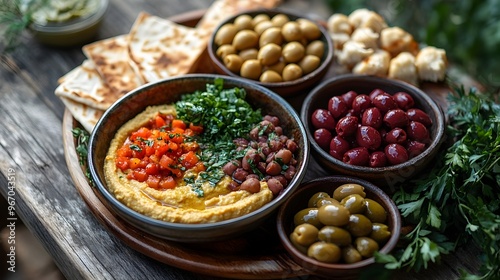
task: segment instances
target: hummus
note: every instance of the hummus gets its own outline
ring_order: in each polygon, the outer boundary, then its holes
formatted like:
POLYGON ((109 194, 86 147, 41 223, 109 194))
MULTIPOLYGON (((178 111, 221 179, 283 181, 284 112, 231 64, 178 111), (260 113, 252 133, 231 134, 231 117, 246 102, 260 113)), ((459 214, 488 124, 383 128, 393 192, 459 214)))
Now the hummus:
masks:
POLYGON ((107 186, 110 192, 121 202, 128 207, 140 213, 159 220, 178 223, 208 223, 226 220, 244 215, 260 208, 273 199, 273 194, 266 182, 260 182, 261 188, 259 192, 253 193, 243 190, 231 191, 227 187, 231 180, 229 176, 225 176, 215 185, 211 185, 208 181, 202 184, 203 195, 201 197, 183 178, 199 177, 199 172, 194 168, 185 171, 182 178, 178 178, 176 187, 171 189, 157 189, 149 187, 147 183, 128 179, 125 173, 116 166, 117 151, 124 143, 132 132, 147 124, 149 120, 155 117, 158 113, 175 115, 175 107, 168 105, 150 106, 144 111, 129 121, 119 129, 111 143, 105 160, 104 169, 107 186))

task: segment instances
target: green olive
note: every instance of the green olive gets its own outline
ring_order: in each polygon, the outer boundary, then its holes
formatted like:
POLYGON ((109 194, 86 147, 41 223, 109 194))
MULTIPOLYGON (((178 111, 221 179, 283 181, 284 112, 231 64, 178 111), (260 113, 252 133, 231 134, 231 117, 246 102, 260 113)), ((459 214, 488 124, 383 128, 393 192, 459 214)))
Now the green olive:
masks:
POLYGON ((265 70, 272 70, 276 72, 277 73, 282 74, 283 72, 283 70, 286 65, 284 61, 280 59, 278 62, 272 65, 264 67, 267 69, 265 70))
POLYGON ((310 197, 310 198, 308 202, 308 207, 317 207, 317 205, 316 204, 319 199, 326 198, 330 198, 330 195, 328 193, 324 192, 318 192, 314 194, 310 197))
POLYGON ((290 240, 294 247, 302 253, 306 255, 307 255, 308 247, 310 246, 304 246, 297 243, 295 239, 291 237, 291 234, 290 236, 290 240))
POLYGON ((372 231, 369 236, 371 238, 380 244, 384 244, 390 237, 391 233, 387 225, 380 223, 373 223, 372 226, 372 231))
POLYGON ((242 59, 244 61, 251 59, 257 59, 258 51, 256 48, 249 48, 251 49, 246 49, 239 52, 239 55, 242 59))
POLYGON ((303 37, 302 31, 300 27, 299 23, 298 23, 294 21, 289 21, 284 24, 281 28, 281 33, 284 39, 289 42, 294 41, 300 41, 303 37))
POLYGON ((322 205, 331 204, 338 205, 341 203, 336 200, 332 198, 328 197, 329 198, 322 198, 317 201, 316 204, 318 208, 322 206, 322 205))
POLYGON ((273 43, 279 46, 281 46, 283 39, 282 37, 280 28, 276 27, 272 27, 267 29, 260 35, 259 42, 259 44, 260 48, 261 48, 268 44, 273 43))
POLYGON ((262 35, 263 32, 268 29, 274 26, 270 20, 265 20, 260 22, 254 26, 254 30, 258 35, 262 35))
POLYGON ((283 14, 277 14, 271 18, 271 22, 273 23, 273 26, 278 27, 282 27, 285 23, 290 21, 289 17, 287 15, 283 14))
POLYGON ((294 231, 291 233, 290 238, 296 242, 298 244, 304 246, 308 246, 316 242, 318 234, 318 229, 314 226, 310 224, 305 223, 295 227, 294 231))
POLYGON ((286 65, 283 70, 282 75, 284 81, 291 81, 301 78, 303 73, 301 67, 296 64, 292 63, 287 65, 286 65))
POLYGON ((299 25, 301 32, 306 39, 310 41, 318 39, 321 35, 321 30, 320 32, 319 26, 310 20, 303 18, 301 18, 296 20, 299 25))
POLYGON ((261 64, 261 65, 266 66, 272 65, 276 63, 277 63, 280 58, 281 54, 281 48, 280 46, 273 43, 269 43, 260 48, 258 52, 258 59, 261 64))
POLYGON ((245 78, 257 80, 260 76, 262 72, 262 66, 258 60, 256 59, 251 59, 244 61, 241 67, 240 71, 240 75, 245 78))
POLYGON ((238 30, 251 29, 253 29, 253 18, 249 15, 241 15, 237 17, 236 17, 233 24, 235 25, 238 30))
POLYGON ((358 262, 362 260, 362 256, 361 255, 357 250, 357 249, 352 246, 352 245, 348 245, 350 246, 343 247, 341 253, 343 261, 349 264, 358 262))
POLYGON ((366 212, 365 214, 372 222, 377 223, 383 223, 386 221, 387 217, 387 213, 383 206, 382 206, 377 202, 371 199, 366 198, 368 199, 365 199, 366 212))
POLYGON ((238 31, 235 35, 232 43, 236 50, 242 50, 256 47, 258 44, 258 39, 259 41, 258 35, 255 31, 251 30, 240 30, 242 31, 238 31))
POLYGON ((373 256, 374 252, 379 250, 379 246, 377 242, 374 240, 368 237, 357 237, 355 241, 355 246, 358 251, 363 257, 368 258, 373 256))
POLYGON ((364 198, 358 194, 352 194, 342 199, 340 203, 345 207, 348 209, 351 214, 359 214, 364 212, 366 208, 364 198))
POLYGON ((232 72, 234 73, 238 73, 240 70, 242 66, 243 60, 236 54, 229 54, 224 57, 223 58, 224 65, 232 72))
POLYGON ((320 60, 317 56, 313 55, 305 55, 301 61, 299 62, 299 66, 302 68, 303 72, 304 75, 308 74, 312 72, 318 68, 320 64, 320 60))
POLYGON ((353 184, 347 183, 349 184, 344 184, 338 187, 334 190, 333 197, 339 201, 351 194, 358 194, 364 198, 366 197, 366 193, 364 191, 364 187, 358 184, 353 184))
POLYGON ((305 53, 305 49, 303 45, 301 43, 294 41, 295 42, 290 42, 283 46, 282 56, 284 57, 285 61, 286 62, 290 63, 294 63, 299 61, 304 57, 305 53))
POLYGON ((253 19, 252 24, 253 22, 253 26, 255 26, 259 23, 265 21, 270 21, 270 19, 269 15, 265 14, 259 14, 253 17, 253 19))
POLYGON ((324 226, 319 230, 318 235, 318 239, 326 242, 333 243, 339 246, 345 246, 351 244, 352 240, 351 235, 348 231, 340 227, 334 226, 324 226))
POLYGON ((322 58, 324 54, 325 50, 325 46, 324 42, 319 40, 317 40, 310 42, 306 47, 306 54, 310 55, 314 55, 320 58, 322 58))
POLYGON ((338 263, 341 257, 341 251, 340 247, 336 245, 331 243, 321 242, 316 242, 309 247, 307 254, 310 257, 322 262, 331 263, 338 263))
POLYGON ((226 44, 231 44, 238 30, 234 24, 228 23, 220 27, 216 34, 214 38, 214 42, 219 46, 226 44))
MULTIPOLYGON (((348 224, 346 225, 346 229, 354 236, 359 237, 363 236, 367 236, 371 233, 372 229, 372 222, 365 216, 361 214, 354 214, 350 215, 348 224)), ((318 211, 318 217, 319 215, 320 211, 319 213, 318 211)))
POLYGON ((319 221, 318 216, 318 208, 306 208, 301 210, 294 215, 294 225, 297 226, 304 223, 308 223, 313 225, 318 228, 320 228, 324 225, 319 221))
POLYGON ((221 45, 216 51, 216 55, 221 58, 223 58, 229 54, 236 54, 236 49, 230 44, 223 44, 225 45, 221 45))
POLYGON ((282 82, 283 80, 280 74, 272 70, 265 70, 259 78, 260 82, 267 83, 275 83, 282 82))
MULTIPOLYGON (((325 225, 334 226, 343 226, 349 224, 349 218, 350 214, 348 210, 344 206, 340 205, 329 204, 321 206, 318 210, 318 218, 321 223, 325 225)), ((371 226, 370 229, 371 231, 371 226)))

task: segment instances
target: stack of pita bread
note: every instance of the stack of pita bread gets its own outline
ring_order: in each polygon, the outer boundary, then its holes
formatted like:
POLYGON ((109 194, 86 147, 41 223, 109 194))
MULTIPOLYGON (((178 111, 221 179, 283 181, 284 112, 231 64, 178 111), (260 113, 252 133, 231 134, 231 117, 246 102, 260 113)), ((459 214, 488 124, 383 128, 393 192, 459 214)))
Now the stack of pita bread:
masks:
POLYGON ((90 133, 106 109, 126 93, 144 84, 197 71, 199 61, 203 58, 209 38, 217 25, 223 20, 238 13, 248 10, 260 8, 272 8, 277 6, 281 0, 216 0, 210 7, 195 27, 187 27, 165 19, 142 12, 138 16, 129 33, 85 45, 82 50, 86 57, 82 64, 69 72, 58 80, 59 85, 54 92, 62 101, 73 117, 90 133))

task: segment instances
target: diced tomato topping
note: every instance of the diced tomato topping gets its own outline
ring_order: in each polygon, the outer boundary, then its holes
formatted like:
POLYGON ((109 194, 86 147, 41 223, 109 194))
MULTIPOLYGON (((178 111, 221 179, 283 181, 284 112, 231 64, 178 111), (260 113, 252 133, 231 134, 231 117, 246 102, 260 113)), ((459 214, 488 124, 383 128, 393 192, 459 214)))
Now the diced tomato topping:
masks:
POLYGON ((171 189, 175 188, 176 184, 176 183, 175 179, 171 176, 167 176, 167 177, 161 179, 159 183, 159 187, 163 189, 171 189))
POLYGON ((145 170, 143 169, 133 170, 133 175, 134 179, 140 182, 145 182, 148 177, 145 170))

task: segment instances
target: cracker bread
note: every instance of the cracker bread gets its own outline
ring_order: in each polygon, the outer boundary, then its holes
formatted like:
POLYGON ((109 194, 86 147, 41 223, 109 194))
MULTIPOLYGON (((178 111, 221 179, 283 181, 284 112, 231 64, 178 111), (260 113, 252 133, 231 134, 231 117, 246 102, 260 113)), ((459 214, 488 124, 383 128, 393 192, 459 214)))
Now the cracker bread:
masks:
POLYGON ((67 109, 72 115, 83 127, 83 128, 89 132, 93 132, 92 131, 98 121, 102 116, 104 112, 103 110, 96 109, 79 102, 73 100, 65 97, 60 97, 60 98, 67 109))

